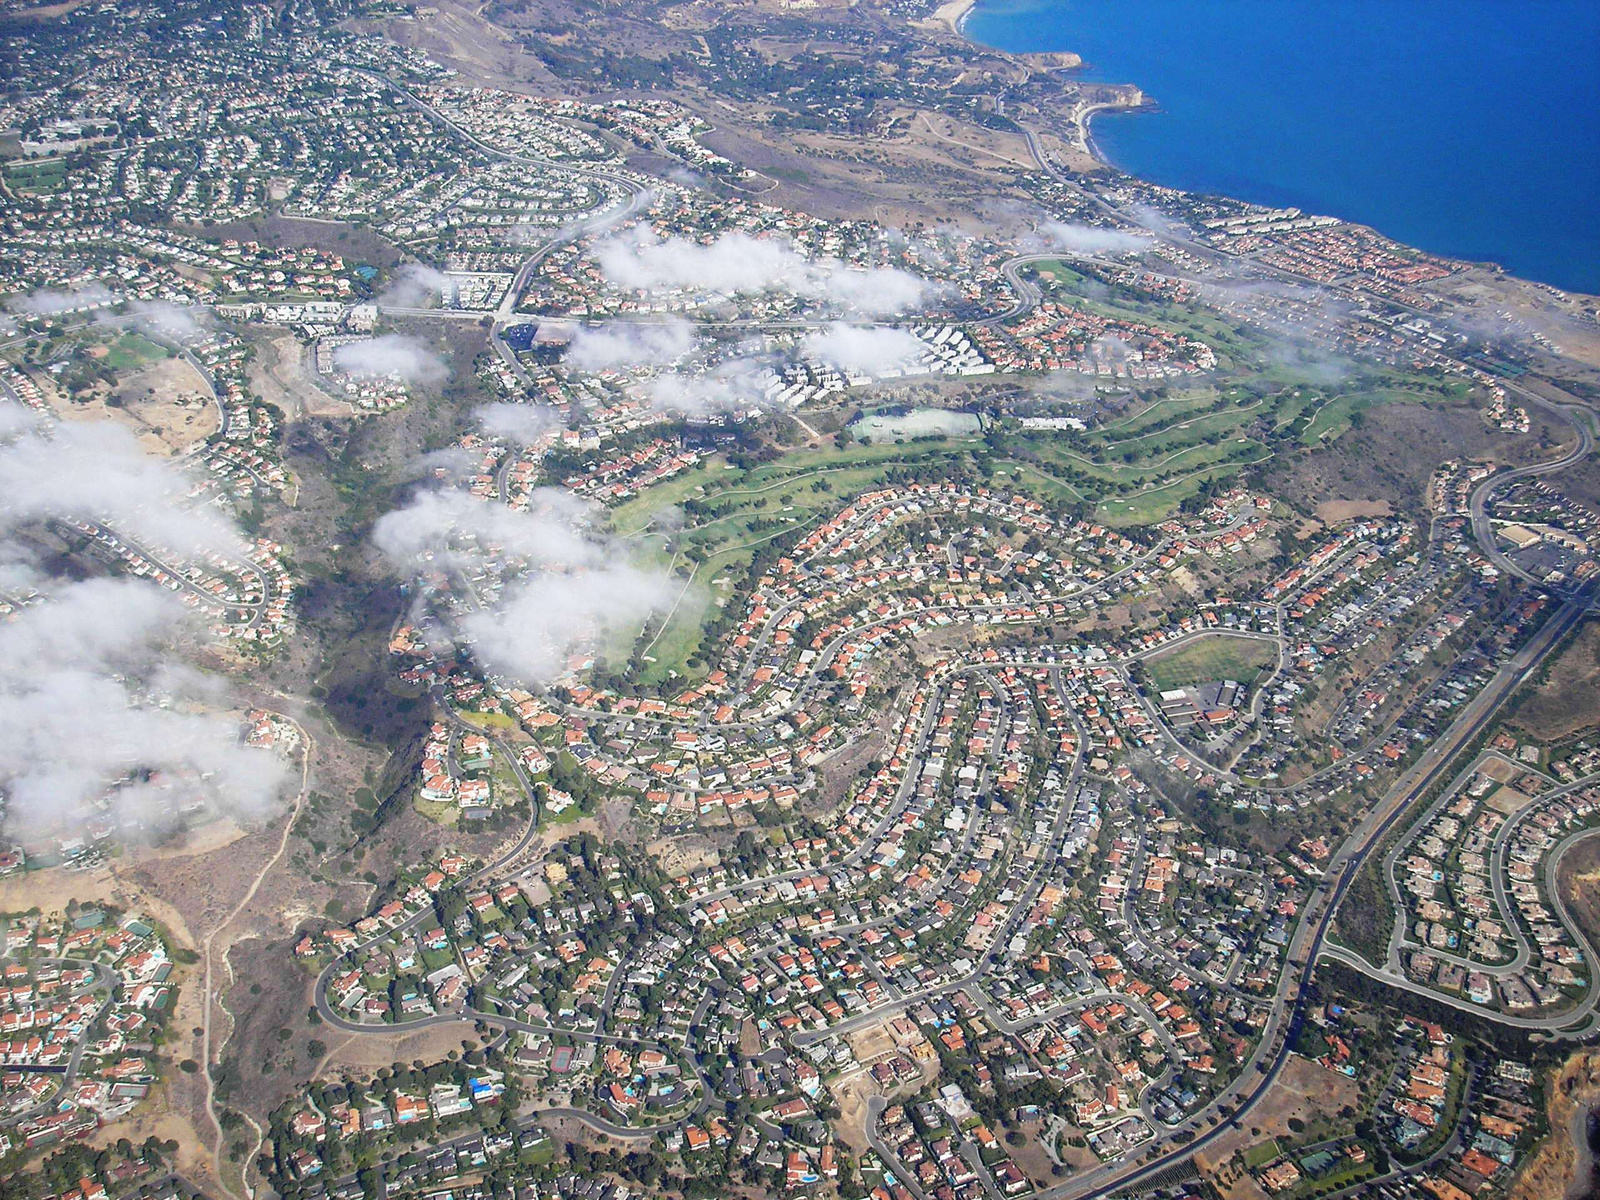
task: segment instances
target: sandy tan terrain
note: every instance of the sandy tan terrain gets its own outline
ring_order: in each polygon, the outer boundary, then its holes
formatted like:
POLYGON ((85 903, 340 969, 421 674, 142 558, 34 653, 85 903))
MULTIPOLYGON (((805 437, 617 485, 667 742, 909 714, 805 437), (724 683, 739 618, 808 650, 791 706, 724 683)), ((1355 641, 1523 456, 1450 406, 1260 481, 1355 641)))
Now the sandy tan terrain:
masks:
POLYGON ((917 24, 929 24, 942 26, 953 33, 959 33, 961 20, 975 7, 976 0, 948 0, 936 9, 932 17, 917 24))
POLYGON ((131 430, 145 450, 164 457, 184 453, 217 431, 221 417, 204 378, 184 359, 175 357, 152 362, 140 369, 121 374, 114 389, 101 384, 81 400, 69 400, 50 375, 42 372, 29 372, 61 419, 72 422, 113 420, 131 430))
POLYGON ((437 1026, 409 1033, 386 1034, 376 1033, 342 1034, 330 1031, 322 1035, 330 1049, 317 1070, 318 1077, 333 1078, 347 1073, 361 1077, 398 1062, 407 1063, 419 1059, 429 1062, 441 1060, 451 1051, 479 1043, 469 1023, 458 1026, 437 1026))
MULTIPOLYGON (((1278 1084, 1249 1115, 1243 1129, 1230 1132, 1219 1139, 1197 1158, 1204 1172, 1215 1171, 1238 1151, 1275 1137, 1294 1136, 1288 1124, 1291 1119, 1307 1122, 1337 1113, 1344 1105, 1359 1105, 1360 1089, 1355 1081, 1297 1055, 1291 1057, 1279 1077, 1278 1084)), ((1246 1180, 1245 1190, 1230 1193, 1239 1196, 1253 1196, 1254 1184, 1246 1180)))
POLYGON ((1582 625, 1558 654, 1541 683, 1513 714, 1509 723, 1540 741, 1555 742, 1600 724, 1600 620, 1591 619, 1582 625))
POLYGON ((1509 1200, 1586 1200, 1594 1195, 1595 1180, 1579 1178, 1579 1163, 1591 1166, 1586 1149, 1581 1149, 1576 1139, 1582 1136, 1584 1113, 1600 1103, 1600 1051, 1590 1049, 1577 1052, 1546 1078, 1547 1112, 1551 1133, 1527 1160, 1508 1193, 1509 1200))
POLYGON ((279 406, 291 419, 306 416, 345 417, 350 416, 350 406, 322 390, 311 377, 307 357, 310 352, 293 334, 285 333, 261 339, 258 343, 259 354, 248 366, 248 376, 251 384, 267 402, 279 406))
POLYGON ((1392 507, 1387 500, 1329 500, 1318 505, 1315 511, 1319 521, 1330 524, 1361 517, 1386 517, 1392 515, 1392 507))

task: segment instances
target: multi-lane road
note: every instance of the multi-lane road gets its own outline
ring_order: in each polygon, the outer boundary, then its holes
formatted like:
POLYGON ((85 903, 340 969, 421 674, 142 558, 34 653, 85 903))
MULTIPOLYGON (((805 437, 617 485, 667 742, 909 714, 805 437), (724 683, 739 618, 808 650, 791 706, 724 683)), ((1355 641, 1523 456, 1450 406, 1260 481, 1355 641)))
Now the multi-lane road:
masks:
MULTIPOLYGON (((1149 1180, 1227 1134, 1268 1092, 1285 1065, 1305 1015, 1305 995, 1319 957, 1328 955, 1327 937, 1334 915, 1367 857, 1443 776, 1462 750, 1472 743, 1587 608, 1587 596, 1569 601, 1465 708, 1449 729, 1366 816, 1327 863, 1323 881, 1304 910, 1289 947, 1287 963, 1274 994, 1268 1023, 1256 1048, 1232 1083, 1205 1109, 1171 1128, 1158 1131, 1154 1146, 1129 1163, 1112 1162, 1077 1175, 1062 1184, 1035 1194, 1045 1200, 1088 1200, 1149 1180)), ((1564 1036, 1587 1036, 1587 1028, 1564 1036)))
MULTIPOLYGON (((1304 997, 1319 956, 1349 962, 1355 957, 1326 941, 1336 912, 1369 856, 1432 788, 1591 605, 1585 592, 1566 596, 1562 607, 1463 710, 1445 733, 1364 817, 1327 864, 1324 880, 1305 907, 1291 939, 1264 1033, 1243 1069, 1208 1107, 1171 1127, 1154 1126, 1155 1138, 1128 1160, 1105 1163, 1038 1194, 1048 1200, 1085 1200, 1149 1180, 1223 1136, 1270 1091, 1284 1066, 1304 1016, 1304 997)), ((1474 534, 1487 555, 1505 572, 1528 578, 1496 545, 1487 505, 1494 491, 1515 480, 1554 473, 1586 459, 1593 450, 1593 414, 1561 407, 1516 385, 1507 386, 1522 399, 1560 413, 1577 430, 1577 445, 1559 459, 1503 472, 1484 482, 1471 496, 1470 515, 1474 534)), ((620 210, 601 214, 545 244, 523 264, 504 302, 491 314, 497 324, 510 318, 518 295, 539 260, 567 238, 639 210, 643 193, 629 177, 503 152, 484 143, 414 96, 397 88, 410 103, 488 154, 547 167, 591 172, 630 189, 630 200, 620 210)), ((797 1046, 847 1031, 851 1025, 976 981, 1040 886, 1045 855, 1031 877, 1024 895, 970 976, 896 998, 893 1003, 825 1030, 795 1036, 797 1046)), ((557 1029, 488 1013, 470 1012, 432 1017, 404 1028, 456 1021, 483 1021, 507 1030, 566 1034, 586 1041, 649 1044, 620 1035, 557 1029)), ((1029 264, 1064 255, 1021 255, 1004 264, 1003 274, 1018 300, 992 323, 1023 315, 1042 301, 1041 290, 1022 273, 1029 264)), ((1557 1024, 1537 1025, 1559 1036, 1585 1036, 1596 1026, 1594 993, 1585 1008, 1557 1024)), ((345 1020, 327 1004, 326 989, 332 966, 318 980, 315 1002, 324 1020, 338 1028, 372 1033, 375 1027, 345 1020)), ((867 1105, 867 1137, 888 1163, 896 1161, 876 1133, 883 1102, 876 1098, 867 1105)), ((612 1136, 641 1136, 581 1110, 551 1110, 553 1115, 570 1115, 612 1136)), ((1082 774, 1081 747, 1063 795, 1070 797, 1082 774)), ((534 834, 530 832, 508 856, 477 874, 486 876, 521 852, 534 834)), ((388 938, 423 919, 421 914, 378 938, 388 938)), ((496 337, 496 348, 515 370, 515 358, 496 337)), ((438 310, 415 310, 429 316, 477 316, 438 310)), ((1042 166, 1053 173, 1031 134, 1029 139, 1042 166)), ((1057 813, 1052 845, 1061 827, 1065 804, 1057 813)), ((702 1080, 702 1107, 710 1100, 710 1087, 702 1080)), ((1185 247, 1210 254, 1208 248, 1184 241, 1185 247)), ((737 892, 737 885, 702 900, 737 892)), ((751 882, 773 883, 782 875, 751 882)), ((1397 987, 1405 984, 1375 973, 1397 987)), ((892 821, 898 802, 884 819, 892 821)))

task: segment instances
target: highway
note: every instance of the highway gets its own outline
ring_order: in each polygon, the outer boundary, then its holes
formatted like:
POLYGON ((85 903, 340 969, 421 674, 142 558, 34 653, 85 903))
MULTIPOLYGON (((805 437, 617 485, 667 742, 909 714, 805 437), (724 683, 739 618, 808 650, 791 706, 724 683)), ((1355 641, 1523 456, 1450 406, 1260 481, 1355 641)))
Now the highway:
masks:
MULTIPOLYGON (((1360 955, 1344 947, 1328 946, 1324 954, 1388 985, 1506 1026, 1568 1038, 1590 1036, 1600 1031, 1600 979, 1591 977, 1584 995, 1574 1007, 1545 1017, 1528 1017, 1494 1010, 1410 981, 1401 968, 1401 953, 1405 948, 1425 949, 1429 955, 1493 977, 1515 974, 1526 966, 1533 954, 1505 889, 1504 848, 1522 820, 1552 801, 1600 782, 1599 773, 1541 793, 1506 819, 1496 835, 1491 852, 1490 880, 1502 922, 1518 947, 1510 963, 1495 965, 1486 964, 1442 951, 1421 947, 1405 939, 1406 919, 1394 864, 1410 843, 1402 838, 1385 857, 1384 870, 1396 918, 1385 965, 1378 969, 1360 955)), ((1580 950, 1584 963, 1597 963, 1596 948, 1569 912, 1556 883, 1561 859, 1575 844, 1591 836, 1600 836, 1600 829, 1582 828, 1570 832, 1544 857, 1544 891, 1559 920, 1580 950)), ((1418 826, 1426 822, 1454 796, 1459 785, 1487 759, 1499 756, 1488 751, 1476 757, 1417 821, 1418 826)))
MULTIPOLYGON (((1051 1200, 1072 1200, 1109 1194, 1152 1178, 1228 1133, 1218 1114, 1225 1113, 1237 1124, 1268 1093, 1284 1067, 1305 1014, 1304 996, 1319 956, 1348 962, 1349 952, 1326 944, 1334 916, 1368 857, 1388 834, 1443 777, 1460 753, 1487 727, 1502 706, 1590 606, 1588 593, 1569 596, 1561 608, 1462 710, 1450 727, 1364 818, 1329 861, 1324 880, 1299 916, 1262 1037, 1241 1071, 1211 1105, 1167 1130, 1155 1124, 1155 1140, 1129 1160, 1108 1162, 1036 1194, 1051 1200)), ((1523 579, 1529 577, 1496 548, 1486 504, 1495 490, 1515 480, 1553 473, 1585 460, 1594 448, 1590 417, 1560 409, 1578 432, 1577 446, 1557 460, 1501 472, 1473 492, 1470 514, 1475 537, 1498 567, 1523 579)), ((1048 854, 1033 871, 1026 890, 971 973, 919 991, 827 1028, 795 1035, 794 1045, 804 1046, 904 1008, 928 996, 960 988, 978 980, 1037 891, 1048 854)), ((580 1040, 655 1045, 621 1035, 558 1029, 488 1013, 442 1014, 400 1027, 367 1025, 342 1019, 327 1003, 326 988, 332 965, 317 980, 316 1002, 323 1019, 335 1027, 360 1032, 388 1032, 456 1021, 482 1021, 509 1030, 566 1034, 580 1040)), ((1001 270, 1018 298, 1012 308, 984 323, 998 323, 1028 312, 1042 300, 1040 289, 1021 273, 1030 263, 1075 256, 1051 253, 1019 256, 1006 262, 1001 270)), ((1553 1024, 1533 1026, 1563 1037, 1584 1036, 1594 1029, 1594 990, 1584 1010, 1553 1024), (1590 1019, 1580 1031, 1565 1029, 1586 1014, 1590 1019)), ((551 241, 523 265, 506 300, 493 315, 498 322, 507 318, 538 259, 560 243, 551 241)), ((485 151, 518 160, 483 144, 421 101, 402 91, 412 103, 485 151)), ((703 902, 800 874, 798 870, 752 880, 697 899, 703 902)), ((876 1120, 884 1104, 876 1098, 868 1103, 868 1138, 888 1163, 895 1161, 877 1141, 876 1120)), ((1082 775, 1082 739, 1064 795, 1071 795, 1082 775)), ((874 832, 886 828, 907 797, 905 784, 874 832)), ((817 661, 823 665, 845 640, 862 635, 858 628, 838 637, 817 661)), ((686 1045, 706 1106, 711 1093, 686 1045)), ((1549 402, 1511 385, 1528 402, 1559 410, 1549 402)), ((600 1118, 574 1110, 553 1110, 591 1123, 600 1118)), ((1052 846, 1060 831, 1065 805, 1058 809, 1052 846)), ((1030 132, 1029 141, 1044 168, 1050 169, 1030 132)), ((873 840, 869 836, 851 856, 858 859, 873 840)), ((478 872, 485 876, 520 852, 478 872)), ((457 316, 436 310, 420 310, 417 315, 457 316)), ((805 701, 804 685, 795 696, 792 708, 805 701)), ((510 353, 496 336, 496 350, 504 358, 510 353)), ((992 1013, 1001 1029, 1015 1024, 992 1013)), ((909 1178, 906 1185, 920 1200, 922 1193, 909 1178)), ((1185 241, 1184 246, 1210 254, 1209 249, 1185 241)), ((421 920, 421 913, 398 928, 406 929, 421 920)), ((781 612, 774 615, 762 637, 774 626, 781 612)), ((729 729, 767 723, 750 721, 729 729)), ((527 159, 546 166, 572 167, 527 159)))
POLYGON ((499 306, 494 310, 461 310, 384 306, 384 311, 394 315, 476 319, 492 316, 489 339, 494 352, 521 383, 530 381, 526 371, 501 336, 501 328, 508 322, 515 323, 516 307, 531 275, 541 261, 555 249, 588 234, 614 226, 647 209, 653 193, 633 175, 625 171, 507 151, 483 141, 446 115, 414 94, 390 76, 360 70, 356 72, 393 90, 403 101, 486 155, 510 162, 587 177, 620 190, 627 198, 620 204, 576 218, 559 228, 520 264, 499 306))
POLYGON ((1226 1135, 1268 1092, 1286 1063, 1305 1015, 1305 993, 1318 958, 1328 952, 1325 943, 1335 912, 1368 855, 1419 799, 1439 781, 1461 750, 1477 737, 1588 606, 1580 600, 1566 604, 1465 708, 1447 732, 1364 818, 1328 862, 1324 881, 1301 914, 1273 999, 1268 1022, 1254 1051, 1232 1083, 1205 1109, 1157 1135, 1154 1147, 1171 1146, 1151 1157, 1148 1149, 1130 1163, 1111 1162, 1077 1175, 1061 1184, 1034 1194, 1042 1200, 1077 1200, 1108 1195, 1152 1178, 1226 1135), (1229 1120, 1219 1123, 1216 1114, 1225 1112, 1229 1120))

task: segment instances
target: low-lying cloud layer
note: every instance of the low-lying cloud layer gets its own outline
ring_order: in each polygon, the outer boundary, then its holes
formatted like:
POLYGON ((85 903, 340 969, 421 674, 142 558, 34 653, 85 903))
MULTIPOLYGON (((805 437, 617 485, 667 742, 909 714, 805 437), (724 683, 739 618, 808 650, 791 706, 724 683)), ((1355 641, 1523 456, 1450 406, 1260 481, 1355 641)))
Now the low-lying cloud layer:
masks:
POLYGON ((684 319, 674 319, 663 323, 638 325, 613 322, 600 326, 579 326, 575 331, 564 361, 578 370, 599 371, 626 367, 665 366, 679 359, 693 347, 696 340, 693 326, 684 319))
POLYGON ((651 403, 656 408, 689 416, 765 407, 768 362, 755 357, 741 357, 724 362, 705 372, 663 374, 650 381, 646 392, 651 403))
POLYGON ((803 356, 837 368, 847 374, 871 373, 885 368, 896 367, 918 360, 928 348, 916 335, 906 330, 890 326, 862 326, 838 322, 825 329, 812 332, 803 341, 801 348, 803 356))
POLYGON ((1056 249, 1087 255, 1118 255, 1142 252, 1151 248, 1151 238, 1146 234, 1074 223, 1054 221, 1043 226, 1043 232, 1056 249))
POLYGON ((53 315, 83 309, 109 306, 115 302, 115 298, 109 289, 96 282, 69 290, 40 289, 26 294, 11 297, 5 305, 11 312, 21 315, 53 315))
POLYGON ((106 522, 149 547, 167 547, 189 556, 209 554, 238 555, 244 547, 232 522, 212 507, 197 506, 188 499, 195 485, 168 462, 144 453, 131 433, 118 424, 100 422, 88 424, 60 424, 49 438, 29 428, 0 447, 0 537, 25 522, 48 518, 106 522))
POLYGON ((9 584, 38 590, 41 596, 0 629, 0 782, 8 796, 7 830, 17 835, 83 832, 88 818, 99 817, 134 838, 175 822, 180 808, 201 798, 243 821, 265 814, 279 797, 282 767, 277 757, 240 746, 236 720, 218 710, 227 703, 205 677, 178 665, 178 645, 199 634, 179 600, 153 583, 138 579, 69 581, 51 577, 21 535, 27 526, 54 519, 105 523, 125 539, 188 558, 243 553, 243 542, 227 517, 191 499, 192 485, 170 462, 145 454, 128 431, 109 423, 60 425, 47 437, 16 404, 0 406, 0 566, 9 584))
POLYGON ((160 829, 186 804, 205 799, 242 821, 266 815, 278 800, 284 775, 280 758, 241 746, 236 721, 207 707, 217 699, 200 675, 170 667, 172 644, 182 633, 188 614, 174 598, 144 581, 91 580, 62 586, 0 628, 0 719, 7 734, 0 742, 0 774, 9 796, 7 830, 16 835, 78 831, 84 819, 102 813, 129 838, 160 829))
POLYGON ((607 631, 641 625, 651 612, 670 604, 673 590, 667 574, 634 566, 624 546, 592 528, 596 512, 593 506, 558 489, 535 490, 528 511, 520 512, 453 490, 420 492, 407 506, 380 517, 372 533, 375 544, 400 570, 420 575, 442 572, 451 575, 451 587, 460 589, 502 564, 521 568, 499 595, 459 617, 454 636, 490 671, 529 685, 545 684, 561 672, 572 653, 593 651, 607 631))
POLYGON ((435 299, 448 300, 454 295, 455 284, 445 272, 420 264, 413 263, 402 266, 391 281, 377 296, 379 306, 390 308, 426 307, 435 299))
POLYGON ((446 371, 443 361, 419 339, 404 335, 391 333, 338 346, 334 352, 334 364, 341 370, 358 377, 395 376, 408 383, 432 383, 444 378, 446 371))
POLYGON ((178 304, 166 301, 144 301, 135 299, 127 302, 126 311, 137 327, 153 334, 183 340, 201 331, 209 314, 208 310, 199 306, 178 304))
POLYGON ((504 438, 521 447, 535 445, 542 436, 559 423, 559 416, 552 408, 531 404, 505 403, 490 404, 477 411, 478 424, 487 436, 504 438))
POLYGON ((617 286, 643 290, 684 289, 734 293, 780 291, 873 314, 892 314, 918 307, 932 291, 927 281, 897 268, 854 269, 835 259, 810 261, 785 238, 757 238, 744 233, 729 233, 708 244, 681 237, 630 241, 618 238, 602 243, 595 252, 603 273, 617 286))

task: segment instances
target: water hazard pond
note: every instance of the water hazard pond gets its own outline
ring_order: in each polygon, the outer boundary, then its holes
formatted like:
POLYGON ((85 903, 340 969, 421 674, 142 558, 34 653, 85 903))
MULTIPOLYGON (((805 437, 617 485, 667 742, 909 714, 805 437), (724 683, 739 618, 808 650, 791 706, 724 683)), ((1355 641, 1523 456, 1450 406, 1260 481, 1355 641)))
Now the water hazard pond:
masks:
POLYGON ((982 426, 977 414, 936 408, 919 407, 907 409, 882 409, 864 413, 846 427, 851 436, 860 442, 885 443, 925 436, 958 436, 978 433, 982 426))

